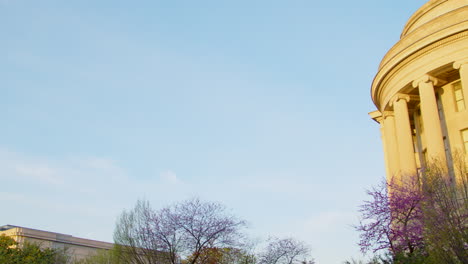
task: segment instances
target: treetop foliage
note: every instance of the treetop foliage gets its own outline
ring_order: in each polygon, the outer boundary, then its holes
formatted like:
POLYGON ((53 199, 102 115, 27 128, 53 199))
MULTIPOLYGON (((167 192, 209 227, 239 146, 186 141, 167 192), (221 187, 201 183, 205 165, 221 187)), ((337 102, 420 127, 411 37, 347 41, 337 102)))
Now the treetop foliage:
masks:
POLYGON ((0 235, 0 263, 5 264, 66 264, 67 258, 62 253, 55 250, 49 248, 41 249, 38 245, 29 243, 25 243, 20 247, 16 241, 12 238, 5 235, 0 235))

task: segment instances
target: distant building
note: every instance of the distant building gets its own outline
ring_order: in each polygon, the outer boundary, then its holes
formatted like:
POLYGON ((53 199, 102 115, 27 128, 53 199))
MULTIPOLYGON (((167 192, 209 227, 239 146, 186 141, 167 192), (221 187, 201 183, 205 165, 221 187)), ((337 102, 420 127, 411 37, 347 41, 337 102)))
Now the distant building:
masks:
POLYGON ((14 239, 20 246, 26 242, 30 243, 34 243, 38 245, 42 248, 49 248, 61 250, 66 250, 65 252, 75 260, 80 260, 95 254, 100 250, 108 250, 112 248, 114 244, 105 242, 75 237, 69 235, 51 232, 16 226, 10 225, 5 225, 0 227, 0 235, 4 234, 14 239))
POLYGON ((451 177, 456 177, 453 168, 456 156, 468 156, 468 8, 468 0, 430 0, 412 15, 404 28, 399 41, 384 56, 372 84, 371 93, 372 99, 378 110, 370 113, 371 117, 380 124, 384 151, 387 177, 407 175, 416 175, 426 164, 436 161, 440 164, 446 164, 451 177))

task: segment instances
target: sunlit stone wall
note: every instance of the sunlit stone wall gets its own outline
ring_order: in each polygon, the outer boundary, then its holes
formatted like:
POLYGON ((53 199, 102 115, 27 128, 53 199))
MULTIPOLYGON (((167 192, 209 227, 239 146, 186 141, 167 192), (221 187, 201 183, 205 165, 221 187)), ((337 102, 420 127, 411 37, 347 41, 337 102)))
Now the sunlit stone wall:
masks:
POLYGON ((372 84, 371 97, 378 110, 368 114, 380 124, 385 159, 387 178, 394 177, 400 178, 406 175, 416 175, 426 164, 435 162, 445 165, 452 177, 458 177, 453 168, 455 162, 468 158, 468 6, 468 0, 431 0, 414 13, 404 28, 400 39, 388 52, 384 57, 372 84))

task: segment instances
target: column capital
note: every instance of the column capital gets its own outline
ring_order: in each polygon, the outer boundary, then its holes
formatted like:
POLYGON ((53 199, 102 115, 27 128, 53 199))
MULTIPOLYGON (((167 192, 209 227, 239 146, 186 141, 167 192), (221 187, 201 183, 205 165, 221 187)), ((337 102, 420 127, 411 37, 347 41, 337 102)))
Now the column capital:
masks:
POLYGON ((394 117, 394 112, 392 111, 385 111, 382 113, 382 117, 385 119, 388 117, 394 117))
POLYGON ((414 80, 412 84, 412 85, 414 88, 418 88, 419 87, 421 83, 432 83, 433 86, 438 86, 442 85, 446 83, 447 82, 443 80, 427 74, 425 74, 419 78, 414 80))
POLYGON ((411 98, 408 94, 405 94, 399 93, 395 95, 390 101, 390 106, 395 105, 393 104, 397 102, 401 99, 406 101, 406 103, 410 102, 411 98))
POLYGON ((462 65, 468 64, 468 58, 465 58, 454 62, 453 64, 453 68, 456 69, 460 69, 462 65))

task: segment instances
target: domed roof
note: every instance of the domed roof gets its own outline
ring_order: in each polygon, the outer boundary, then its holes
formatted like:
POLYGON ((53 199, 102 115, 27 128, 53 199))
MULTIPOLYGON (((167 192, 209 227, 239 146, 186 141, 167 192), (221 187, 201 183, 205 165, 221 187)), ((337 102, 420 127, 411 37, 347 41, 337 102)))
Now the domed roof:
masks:
POLYGON ((379 110, 383 110, 390 101, 396 90, 406 86, 411 87, 412 78, 412 74, 421 75, 439 67, 452 64, 458 52, 463 54, 466 49, 466 44, 461 44, 455 48, 448 48, 457 43, 461 43, 468 35, 468 0, 430 0, 414 13, 408 21, 403 30, 399 41, 386 53, 381 62, 377 73, 372 84, 371 93, 374 102, 379 110), (411 68, 414 65, 420 65, 415 68, 411 68), (441 57, 435 60, 436 55, 441 57), (432 52, 437 49, 437 53, 432 52))
POLYGON ((383 58, 379 67, 380 71, 390 60, 394 60, 398 56, 407 56, 424 47, 438 40, 467 29, 468 17, 468 0, 430 0, 414 13, 408 21, 403 30, 399 42, 394 45, 383 58))
POLYGON ((402 33, 401 38, 412 32, 423 25, 433 20, 445 15, 455 10, 468 6, 468 0, 430 0, 414 13, 408 21, 404 28, 402 33))

